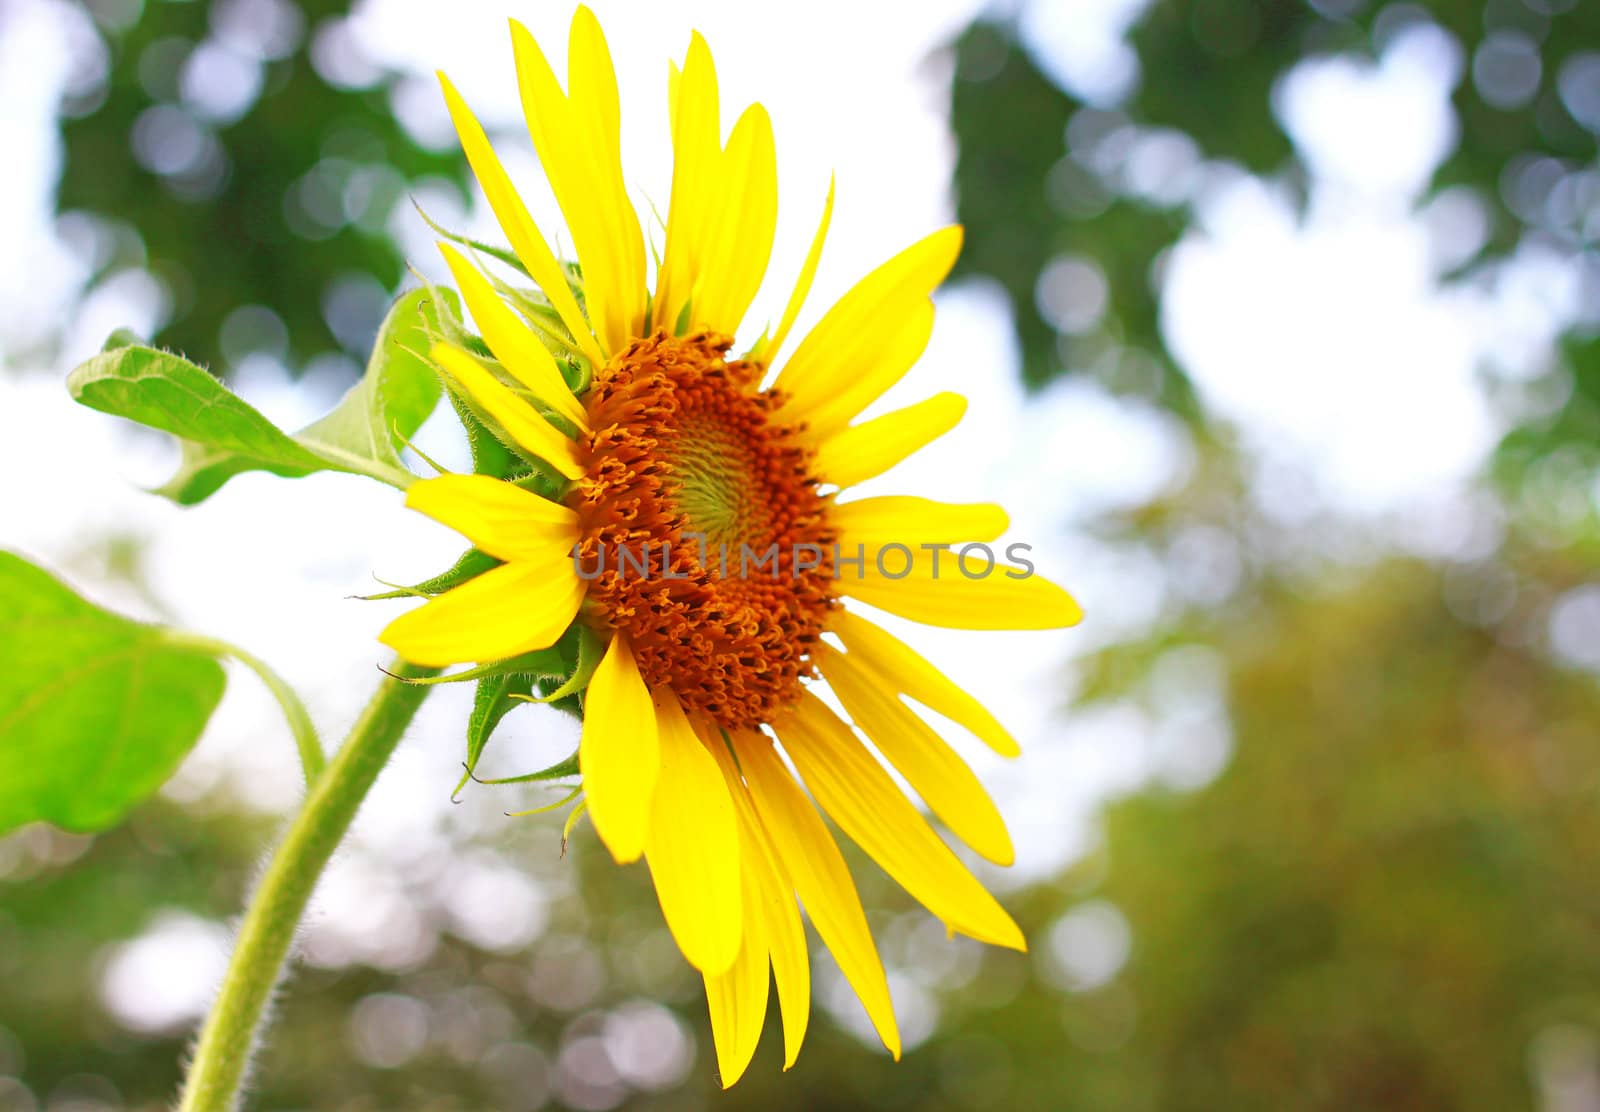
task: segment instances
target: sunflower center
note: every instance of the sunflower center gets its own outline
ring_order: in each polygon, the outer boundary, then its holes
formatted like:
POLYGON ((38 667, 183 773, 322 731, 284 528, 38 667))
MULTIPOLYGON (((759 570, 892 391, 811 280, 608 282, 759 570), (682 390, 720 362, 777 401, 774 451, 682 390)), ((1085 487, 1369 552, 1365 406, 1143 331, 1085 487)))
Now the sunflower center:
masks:
POLYGON ((580 514, 579 560, 596 618, 628 636, 645 681, 672 689, 684 704, 731 729, 757 726, 796 696, 832 598, 832 535, 809 468, 810 454, 774 416, 780 398, 758 389, 762 366, 725 359, 732 339, 712 332, 676 338, 659 332, 616 355, 597 375, 585 402, 590 421, 588 468, 568 502, 580 514))

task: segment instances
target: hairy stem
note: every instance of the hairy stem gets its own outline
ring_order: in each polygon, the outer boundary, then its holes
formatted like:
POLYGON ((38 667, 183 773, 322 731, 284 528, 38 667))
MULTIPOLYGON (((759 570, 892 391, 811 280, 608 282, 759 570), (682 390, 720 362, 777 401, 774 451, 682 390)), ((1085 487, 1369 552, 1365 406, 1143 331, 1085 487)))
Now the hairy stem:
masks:
POLYGON ((203 1028, 182 1092, 179 1112, 229 1112, 235 1105, 267 1003, 281 971, 295 932, 320 875, 430 687, 403 682, 433 674, 397 661, 364 709, 337 755, 312 785, 302 807, 277 848, 249 904, 222 987, 203 1028))

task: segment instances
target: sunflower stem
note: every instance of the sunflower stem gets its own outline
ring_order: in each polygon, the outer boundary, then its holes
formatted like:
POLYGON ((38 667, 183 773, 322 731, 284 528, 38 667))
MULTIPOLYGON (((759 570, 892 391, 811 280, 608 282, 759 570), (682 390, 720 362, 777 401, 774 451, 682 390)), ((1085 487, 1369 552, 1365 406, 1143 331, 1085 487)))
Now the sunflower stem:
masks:
POLYGON ((337 755, 311 786, 304 802, 271 859, 248 906, 221 989, 199 1037, 180 1099, 179 1112, 229 1112, 234 1109, 262 1023, 266 1005, 280 976, 296 930, 319 877, 369 791, 431 687, 405 682, 433 674, 435 669, 420 669, 397 660, 362 712, 337 755))

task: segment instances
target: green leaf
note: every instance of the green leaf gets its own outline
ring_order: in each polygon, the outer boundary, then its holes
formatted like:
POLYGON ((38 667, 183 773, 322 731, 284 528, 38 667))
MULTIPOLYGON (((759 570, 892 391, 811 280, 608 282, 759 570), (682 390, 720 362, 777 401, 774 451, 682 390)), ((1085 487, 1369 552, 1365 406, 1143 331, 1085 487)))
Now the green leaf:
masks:
POLYGON ((130 329, 124 327, 113 330, 102 347, 101 351, 108 351, 123 347, 134 346, 144 346, 144 338, 130 329))
MULTIPOLYGON (((76 368, 68 377, 68 388, 76 400, 92 408, 174 434, 183 440, 183 465, 179 473, 195 472, 204 459, 230 458, 239 461, 233 472, 256 468, 293 478, 324 468, 327 463, 272 424, 203 369, 174 354, 142 346, 132 346, 104 352, 76 368)), ((196 497, 185 498, 171 490, 162 491, 182 502, 200 501, 225 479, 225 475, 196 497)))
POLYGON ((437 305, 444 298, 452 315, 460 315, 455 292, 434 287, 410 291, 395 303, 379 330, 366 373, 333 411, 301 432, 296 438, 325 454, 353 453, 403 469, 399 451, 433 412, 441 393, 439 379, 426 357, 434 338, 441 333, 437 305))
POLYGON ((399 298, 380 330, 366 374, 331 413, 293 436, 282 431, 202 368, 175 354, 136 344, 104 352, 75 369, 68 377, 69 391, 84 405, 175 434, 182 440, 182 458, 176 475, 156 491, 186 506, 206 499, 237 473, 259 470, 291 478, 327 470, 362 474, 404 489, 415 478, 401 461, 400 450, 436 406, 440 391, 437 377, 424 357, 433 335, 439 333, 438 304, 441 298, 457 313, 453 292, 419 289, 399 298))
POLYGON ((208 652, 174 641, 163 628, 131 621, 87 603, 51 575, 15 555, 0 551, 0 833, 31 821, 48 821, 70 830, 88 832, 109 828, 164 782, 195 743, 224 691, 225 677, 221 666, 208 652))

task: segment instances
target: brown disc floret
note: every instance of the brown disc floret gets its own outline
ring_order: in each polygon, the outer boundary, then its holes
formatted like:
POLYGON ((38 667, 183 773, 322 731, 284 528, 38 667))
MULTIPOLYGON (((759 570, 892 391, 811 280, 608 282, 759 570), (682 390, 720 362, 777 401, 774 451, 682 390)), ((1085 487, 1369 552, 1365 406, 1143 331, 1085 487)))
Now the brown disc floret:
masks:
POLYGON ((688 709, 701 711, 727 729, 758 726, 795 697, 833 598, 832 547, 824 500, 809 470, 810 454, 780 417, 781 396, 759 389, 762 365, 726 358, 732 338, 708 331, 677 338, 660 331, 617 354, 597 375, 585 401, 592 431, 585 440, 589 467, 567 501, 580 515, 579 565, 589 582, 589 616, 627 635, 645 681, 670 688, 688 709))

